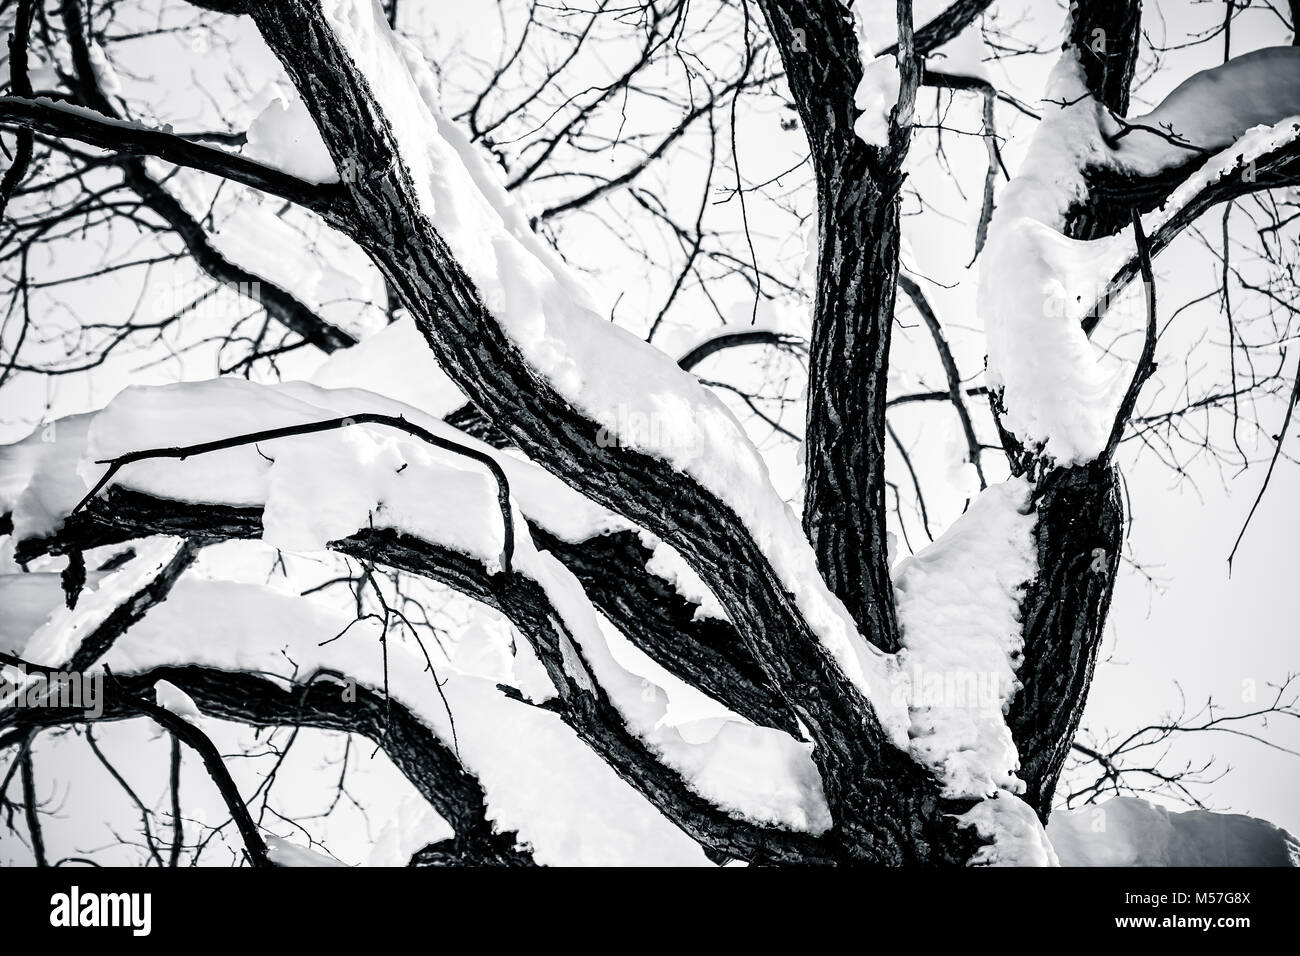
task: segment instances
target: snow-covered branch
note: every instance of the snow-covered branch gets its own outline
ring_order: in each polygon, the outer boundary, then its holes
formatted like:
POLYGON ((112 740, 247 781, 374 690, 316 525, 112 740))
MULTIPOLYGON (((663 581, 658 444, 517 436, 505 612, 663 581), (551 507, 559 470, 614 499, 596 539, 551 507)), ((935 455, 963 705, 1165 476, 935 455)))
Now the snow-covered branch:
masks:
MULTIPOLYGON (((164 457, 140 456, 116 470, 105 494, 88 495, 106 482, 101 468, 87 467, 81 489, 86 506, 64 519, 79 482, 72 481, 38 503, 19 494, 15 525, 24 536, 17 547, 21 560, 156 534, 185 534, 208 540, 257 536, 294 551, 325 548, 442 582, 506 615, 530 641, 559 698, 559 714, 595 751, 693 837, 718 854, 750 859, 811 850, 814 842, 797 830, 823 831, 827 823, 808 749, 777 730, 725 725, 708 744, 688 744, 672 726, 662 726, 663 690, 645 699, 643 682, 629 675, 610 657, 596 617, 576 580, 553 558, 522 537, 512 563, 502 566, 496 484, 457 460, 461 451, 381 438, 360 424, 348 432, 302 433, 291 426, 261 430, 257 444, 217 440, 164 457), (738 759, 771 765, 751 782, 729 767, 738 759), (774 775, 793 775, 775 803, 765 795, 774 775)), ((87 466, 133 434, 203 434, 228 425, 240 408, 261 421, 318 419, 320 403, 347 399, 298 387, 283 394, 228 380, 161 393, 130 392, 92 422, 82 456, 87 466), (208 422, 196 414, 213 387, 226 396, 208 422)), ((68 463, 77 442, 68 436, 43 448, 68 463)))
POLYGON ((1054 72, 1047 98, 1055 104, 1037 130, 1024 165, 1002 194, 982 260, 979 307, 988 331, 989 384, 1000 396, 1002 424, 1032 453, 1063 466, 1093 461, 1106 449, 1122 389, 1100 365, 1098 352, 1087 336, 1112 296, 1139 273, 1139 259, 1129 236, 1113 236, 1137 209, 1159 208, 1144 225, 1152 235, 1152 253, 1160 250, 1210 206, 1257 189, 1293 183, 1297 172, 1295 143, 1300 124, 1300 49, 1277 46, 1247 54, 1189 78, 1152 112, 1131 122, 1116 119, 1088 89, 1087 53, 1069 47, 1054 72))
POLYGON ((150 129, 131 122, 115 120, 91 110, 48 99, 0 96, 0 126, 31 130, 113 151, 152 157, 217 175, 290 201, 322 214, 329 211, 333 187, 306 182, 291 174, 231 152, 190 140, 165 130, 150 129))

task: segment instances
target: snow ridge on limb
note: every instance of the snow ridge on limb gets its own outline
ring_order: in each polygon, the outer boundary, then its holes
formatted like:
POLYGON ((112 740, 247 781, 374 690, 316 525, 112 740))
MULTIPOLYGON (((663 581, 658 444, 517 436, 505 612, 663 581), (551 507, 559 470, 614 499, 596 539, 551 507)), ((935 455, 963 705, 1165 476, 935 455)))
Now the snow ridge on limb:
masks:
MULTIPOLYGON (((906 712, 872 690, 871 677, 887 677, 887 664, 866 646, 841 604, 830 597, 793 517, 774 494, 751 445, 680 449, 619 420, 617 447, 605 448, 595 440, 611 398, 643 395, 618 383, 596 403, 572 395, 587 384, 556 329, 605 338, 602 321, 564 296, 565 285, 507 229, 491 221, 455 225, 474 251, 487 242, 493 267, 518 255, 529 268, 522 299, 493 270, 483 295, 429 215, 405 154, 428 138, 450 155, 406 67, 395 56, 390 32, 369 4, 252 0, 242 4, 285 67, 311 112, 335 163, 354 158, 359 175, 322 190, 325 219, 355 240, 373 259, 403 300, 448 375, 499 428, 537 461, 593 499, 654 532, 680 551, 723 604, 764 670, 807 728, 836 827, 832 852, 854 860, 965 860, 973 840, 953 832, 929 775, 890 743, 906 746, 906 712), (506 323, 483 304, 494 295, 538 309, 506 323)), ((618 771, 646 786, 669 786, 675 814, 688 802, 687 826, 704 816, 717 835, 713 848, 737 847, 734 857, 773 858, 770 847, 791 850, 789 836, 729 828, 675 785, 657 761, 645 761, 625 736, 606 748, 624 724, 602 726, 609 708, 597 700, 600 715, 581 727, 618 771)), ((473 593, 499 596, 503 582, 486 580, 482 564, 450 549, 429 559, 425 542, 403 542, 396 531, 366 531, 337 544, 358 548, 382 538, 391 551, 407 547, 411 563, 448 561, 473 593)), ((686 404, 686 436, 723 440, 744 435, 721 403, 665 387, 666 415, 686 404)), ((148 509, 141 495, 118 489, 80 515, 67 538, 101 541, 122 525, 108 517, 117 507, 129 519, 148 509)), ((262 508, 223 506, 179 516, 153 511, 156 531, 183 526, 203 535, 205 520, 261 532, 262 508)), ((636 366, 659 370, 658 356, 620 340, 615 349, 636 366)), ((553 632, 534 607, 514 606, 518 612, 547 639, 553 632)), ((450 190, 432 214, 456 213, 459 196, 450 190)), ((536 583, 511 580, 539 599, 536 583)), ((811 855, 824 848, 804 842, 797 849, 811 855)))
MULTIPOLYGON (((687 681, 753 722, 799 735, 797 723, 729 624, 721 620, 690 620, 701 600, 717 614, 716 603, 680 558, 666 567, 658 556, 672 551, 655 538, 649 548, 628 524, 547 472, 515 456, 496 451, 415 408, 358 387, 342 387, 354 381, 381 383, 378 369, 361 374, 341 368, 324 379, 341 387, 324 388, 298 382, 266 387, 235 378, 121 395, 116 402, 185 412, 165 423, 152 411, 143 411, 140 421, 149 428, 147 441, 186 441, 198 435, 228 438, 236 421, 254 429, 291 421, 275 411, 285 396, 309 403, 316 418, 374 412, 396 417, 494 457, 508 477, 511 493, 537 542, 575 572, 602 613, 643 650, 687 681), (189 424, 209 422, 208 408, 244 409, 251 406, 265 413, 245 418, 241 413, 195 430, 189 424), (671 599, 684 575, 693 582, 678 604, 671 599)), ((19 523, 11 540, 24 541, 53 533, 73 506, 87 494, 87 482, 78 476, 90 421, 102 412, 57 421, 12 445, 0 446, 0 513, 19 523)), ((390 326, 382 336, 397 329, 407 350, 425 346, 408 319, 390 326)), ((261 442, 244 457, 257 469, 269 464, 256 451, 274 457, 261 442)), ((385 347, 375 361, 381 366, 394 351, 385 347)), ((103 466, 94 466, 93 478, 103 474, 103 466)), ((342 355, 366 349, 364 344, 342 355)))
POLYGON ((895 573, 899 617, 903 641, 896 694, 909 705, 911 754, 935 772, 947 797, 983 799, 1000 790, 1021 792, 1025 785, 1014 775, 1020 761, 1004 713, 1020 685, 1015 676, 1023 642, 1019 607, 1025 587, 1038 571, 1030 483, 1017 477, 985 490, 933 544, 900 563, 895 573))
MULTIPOLYGON (((624 852, 648 862, 704 864, 703 856, 568 731, 555 713, 503 695, 492 681, 440 667, 438 677, 455 721, 454 745, 463 766, 478 778, 484 790, 487 818, 500 831, 514 831, 533 848, 536 862, 573 865, 611 863, 624 852)), ((118 675, 148 673, 162 668, 194 666, 277 677, 292 690, 305 683, 332 685, 340 698, 345 687, 333 674, 355 681, 359 688, 382 695, 384 680, 375 622, 354 623, 344 638, 321 645, 349 625, 346 614, 260 586, 217 581, 193 581, 180 584, 171 599, 114 646, 106 661, 118 675)), ((401 640, 389 640, 388 690, 392 699, 453 748, 452 726, 418 651, 401 640)))
POLYGON ((992 219, 981 261, 976 305, 987 334, 989 388, 1002 396, 1002 426, 1045 457, 1061 464, 1089 461, 1102 451, 1109 436, 1120 379, 1100 368, 1094 348, 1070 308, 1073 289, 1089 282, 1095 270, 1088 268, 1089 243, 1068 239, 1062 232, 1068 210, 1088 196, 1084 168, 1103 159, 1106 150, 1098 122, 1099 108, 1084 86, 1083 71, 1073 51, 1066 51, 1052 73, 1044 99, 1067 104, 1045 114, 1020 171, 1004 189, 992 219))
POLYGON ((1103 802, 1054 813, 1047 830, 1064 866, 1300 866, 1300 840, 1287 831, 1259 818, 1236 814, 1197 809, 1174 812, 1136 797, 1116 796, 1103 802))
POLYGON ((1265 47, 1237 56, 1223 64, 1193 74, 1170 93, 1153 111, 1121 121, 1105 115, 1107 142, 1114 148, 1113 164, 1130 173, 1150 177, 1170 168, 1201 160, 1235 144, 1252 128, 1274 125, 1284 118, 1300 113, 1300 46, 1265 47))
MULTIPOLYGON (((876 31, 869 29, 869 13, 865 10, 866 0, 844 0, 850 5, 862 68, 862 76, 854 95, 854 105, 860 112, 854 124, 854 133, 867 145, 883 149, 888 146, 891 117, 899 100, 901 78, 895 51, 888 51, 876 56, 871 53, 872 49, 886 45, 879 42, 883 38, 896 50, 898 45, 897 15, 887 18, 890 28, 880 31, 882 36, 871 36, 876 31)), ((891 3, 889 13, 893 12, 891 3)))
MULTIPOLYGON (((976 306, 987 330, 989 383, 1001 395, 1003 426, 1042 457, 1059 465, 1083 464, 1103 455, 1127 375, 1107 373, 1087 335, 1099 300, 1114 294, 1113 275, 1131 281, 1137 270, 1122 268, 1134 259, 1134 240, 1126 234, 1092 241, 1067 238, 1068 217, 1089 200, 1090 178, 1101 174, 1120 179, 1187 177, 1151 216, 1147 231, 1160 237, 1160 226, 1176 222, 1179 209, 1190 205, 1220 178, 1289 142, 1292 119, 1300 110, 1300 50, 1290 47, 1257 51, 1191 77, 1152 112, 1131 122, 1113 117, 1089 94, 1076 50, 1067 50, 1052 73, 1045 99, 1055 104, 1036 131, 1023 167, 1006 187, 993 218, 981 266, 976 306), (1285 74, 1263 94, 1270 71, 1285 74)), ((1157 243, 1158 250, 1173 236, 1166 234, 1157 243)))
POLYGON ((895 697, 909 705, 911 755, 935 774, 946 797, 980 801, 957 820, 989 841, 969 860, 972 865, 1055 865, 1055 855, 1032 808, 1017 796, 1026 786, 1016 775, 1021 761, 1005 714, 1021 685, 1016 675, 1023 647, 1020 607, 1026 588, 1038 572, 1031 484, 1020 477, 986 488, 962 516, 928 547, 900 563, 894 574, 902 641, 895 697))
MULTIPOLYGON (((1293 175, 1300 166, 1300 113, 1270 125, 1260 125, 1247 130, 1229 146, 1212 156, 1169 194, 1159 207, 1142 217, 1144 230, 1150 233, 1151 255, 1159 253, 1191 222, 1211 205, 1267 185, 1278 175, 1286 176, 1289 169, 1293 175)), ((1100 281, 1109 280, 1085 317, 1083 324, 1087 332, 1099 321, 1119 295, 1140 273, 1139 257, 1132 234, 1121 234, 1094 242, 1105 245, 1106 254, 1099 264, 1095 278, 1100 281)))
MULTIPOLYGON (((163 447, 227 439, 272 428, 294 426, 339 416, 376 414, 403 419, 446 440, 491 457, 508 479, 511 496, 528 518, 561 540, 574 542, 628 526, 622 520, 582 497, 541 469, 490 448, 413 407, 361 389, 329 389, 298 381, 265 387, 236 377, 156 387, 130 387, 99 412, 69 417, 43 427, 22 441, 0 448, 0 512, 11 513, 17 542, 55 533, 73 508, 106 473, 100 459, 121 457, 147 445, 163 447)), ((362 491, 356 471, 332 475, 306 473, 302 490, 323 503, 332 480, 338 482, 339 509, 313 514, 294 503, 291 471, 297 454, 338 447, 355 450, 371 471, 369 503, 376 504, 382 490, 385 503, 373 520, 382 522, 386 513, 402 514, 402 501, 422 509, 439 508, 439 500, 413 502, 413 494, 393 490, 405 482, 397 468, 421 460, 416 439, 401 439, 401 448, 411 448, 414 459, 393 459, 393 474, 380 476, 374 442, 395 434, 381 426, 355 428, 353 436, 301 436, 213 451, 187 460, 147 459, 126 465, 113 477, 118 484, 177 500, 216 501, 234 505, 263 504, 279 496, 282 515, 273 513, 271 535, 285 531, 284 547, 312 545, 319 550, 333 532, 349 532, 366 524, 366 496, 348 506, 345 495, 362 491), (291 449, 280 459, 271 449, 291 449), (304 523, 295 529, 291 522, 295 515, 304 523)), ((446 487, 442 501, 454 496, 460 480, 479 467, 455 454, 429 449, 429 463, 435 460, 467 473, 446 487)), ((442 524, 446 534, 458 525, 442 524)), ((466 553, 478 554, 468 543, 466 553)))
POLYGON ((143 543, 124 567, 101 578, 89 587, 73 610, 63 605, 54 609, 44 623, 33 632, 18 654, 28 660, 41 665, 79 670, 91 663, 104 650, 94 636, 103 629, 112 626, 112 618, 121 614, 124 605, 132 602, 147 605, 149 584, 172 580, 191 564, 196 550, 181 538, 158 538, 143 543))

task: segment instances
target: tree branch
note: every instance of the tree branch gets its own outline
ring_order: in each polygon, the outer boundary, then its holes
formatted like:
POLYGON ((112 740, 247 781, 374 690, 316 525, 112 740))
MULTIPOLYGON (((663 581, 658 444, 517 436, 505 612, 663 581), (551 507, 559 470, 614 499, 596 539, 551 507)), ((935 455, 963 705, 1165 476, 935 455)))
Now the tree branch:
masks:
POLYGON ((274 168, 231 152, 197 143, 171 133, 145 128, 135 124, 111 119, 93 111, 47 99, 7 96, 0 98, 0 126, 35 131, 120 153, 151 156, 179 165, 214 174, 279 197, 326 216, 331 212, 332 200, 338 191, 337 184, 312 184, 274 168))

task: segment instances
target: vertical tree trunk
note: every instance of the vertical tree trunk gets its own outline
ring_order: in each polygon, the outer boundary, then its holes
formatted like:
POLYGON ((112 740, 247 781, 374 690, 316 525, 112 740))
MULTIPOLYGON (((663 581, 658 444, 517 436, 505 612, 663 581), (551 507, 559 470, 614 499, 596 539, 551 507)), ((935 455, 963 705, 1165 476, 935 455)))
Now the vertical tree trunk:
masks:
MULTIPOLYGON (((1035 479, 1036 530, 1039 570, 1022 605, 1024 656, 1018 675, 1024 687, 1011 704, 1008 719, 1021 760, 1021 776, 1027 787, 1025 798, 1046 823, 1057 783, 1085 707, 1118 569, 1124 522, 1118 472, 1107 460, 1076 467, 1048 467, 1035 479)), ((1140 41, 1141 0, 1101 0, 1072 4, 1066 46, 1078 55, 1089 92, 1108 108, 1122 115, 1126 108, 1140 41)), ((1127 211, 1083 205, 1068 214, 1065 235, 1079 240, 1114 233, 1128 218, 1127 211)), ((1016 472, 1034 471, 1033 455, 1004 432, 1003 441, 1016 472)))
POLYGON ((1028 788, 1025 797, 1045 823, 1049 815, 1054 790, 1083 713, 1110 602, 1123 539, 1123 515, 1118 472, 1110 466, 1094 465, 1050 470, 1036 485, 1037 524, 1035 530, 1039 571, 1022 604, 1025 653, 1018 675, 1024 687, 1013 701, 1007 718, 1021 759, 1021 776, 1028 788))
POLYGON ((890 336, 895 302, 899 244, 899 176, 882 183, 868 170, 864 145, 841 156, 838 150, 819 164, 820 226, 821 233, 817 289, 810 357, 806 435, 806 483, 803 522, 827 585, 845 604, 865 636, 887 652, 898 650, 899 640, 887 555, 885 489, 885 407, 890 336))

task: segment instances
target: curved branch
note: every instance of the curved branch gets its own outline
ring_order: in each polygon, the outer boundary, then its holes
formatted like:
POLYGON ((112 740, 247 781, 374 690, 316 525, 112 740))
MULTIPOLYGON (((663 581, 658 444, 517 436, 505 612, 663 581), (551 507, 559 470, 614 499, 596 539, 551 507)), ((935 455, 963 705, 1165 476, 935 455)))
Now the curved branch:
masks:
POLYGON ((503 543, 502 566, 507 575, 511 570, 511 560, 515 546, 514 526, 508 478, 498 462, 492 456, 472 447, 440 437, 400 416, 365 412, 323 421, 278 427, 185 446, 139 450, 109 459, 99 460, 96 464, 109 464, 108 468, 70 513, 75 516, 108 485, 121 468, 138 461, 165 458, 182 460, 203 454, 287 437, 315 434, 360 424, 379 424, 407 433, 433 446, 470 458, 486 467, 494 479, 503 522, 503 543))
MULTIPOLYGON (((992 4, 992 0, 956 0, 942 12, 915 31, 914 47, 917 55, 923 56, 954 39, 968 27, 992 4)), ((879 52, 882 54, 897 54, 898 44, 894 43, 879 52)))
MULTIPOLYGON (((9 59, 10 87, 15 94, 22 97, 33 96, 28 67, 28 48, 34 3, 30 0, 19 0, 14 25, 14 31, 9 38, 9 59)), ((0 218, 4 215, 12 196, 28 170, 33 154, 33 136, 29 130, 21 130, 18 134, 15 154, 11 163, 0 179, 0 218)))
POLYGON ((898 277, 899 285, 909 297, 917 311, 922 317, 932 338, 948 383, 950 400, 958 416, 967 445, 968 459, 976 470, 982 490, 987 484, 980 459, 981 447, 965 402, 965 391, 955 359, 945 337, 939 320, 919 284, 907 276, 900 273, 898 277))
MULTIPOLYGON (((1149 254, 1154 257, 1164 250, 1186 229, 1213 206, 1262 190, 1300 185, 1300 135, 1248 161, 1243 156, 1164 216, 1149 238, 1149 254)), ((1148 211, 1167 204, 1178 188, 1204 166, 1205 157, 1154 177, 1138 178, 1116 173, 1112 170, 1089 170, 1089 191, 1094 207, 1108 210, 1096 217, 1109 219, 1127 210, 1148 211)), ((1117 270, 1081 324, 1090 335, 1117 297, 1142 272, 1140 252, 1136 249, 1117 270)))
MULTIPOLYGON (((259 290, 258 300, 269 315, 313 345, 328 353, 355 344, 355 338, 327 322, 285 289, 232 262, 218 250, 203 227, 164 186, 149 175, 145 162, 137 157, 123 155, 119 161, 125 182, 153 212, 167 223, 189 251, 196 264, 216 281, 246 288, 255 284, 259 290)), ((71 83, 82 105, 112 119, 122 119, 114 102, 103 90, 90 53, 80 0, 62 0, 61 9, 75 73, 71 83)))

